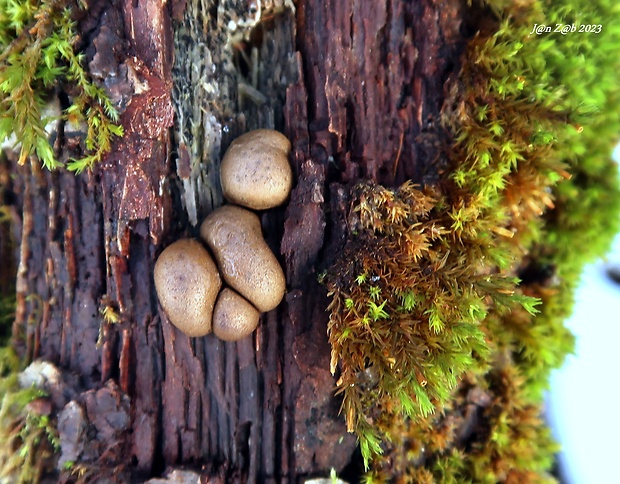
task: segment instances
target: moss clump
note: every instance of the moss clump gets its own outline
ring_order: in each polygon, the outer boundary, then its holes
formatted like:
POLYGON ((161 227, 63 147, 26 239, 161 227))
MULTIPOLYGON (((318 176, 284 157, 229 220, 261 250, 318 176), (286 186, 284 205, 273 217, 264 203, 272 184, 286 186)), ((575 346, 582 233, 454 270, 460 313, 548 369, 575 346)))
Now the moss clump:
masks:
POLYGON ((587 2, 578 0, 565 7, 534 0, 525 3, 487 2, 485 27, 472 38, 464 53, 460 76, 448 84, 442 120, 455 138, 445 154, 452 163, 437 188, 416 189, 409 183, 394 191, 366 183, 353 189, 348 223, 351 230, 343 256, 330 269, 325 280, 331 296, 329 334, 332 350, 332 370, 341 372, 338 384, 349 429, 357 433, 366 464, 371 464, 368 480, 396 479, 403 482, 545 482, 552 479, 546 473, 556 448, 540 419, 541 397, 551 369, 558 366, 573 346, 573 339, 562 323, 572 307, 572 294, 584 263, 603 254, 619 226, 620 193, 616 168, 609 156, 620 127, 620 89, 614 77, 620 62, 620 9, 609 1, 587 2), (601 34, 530 36, 534 24, 603 24, 601 34), (472 401, 472 392, 487 398, 472 401), (597 130, 608 134, 606 139, 596 136, 597 130))
POLYGON ((559 449, 552 439, 550 430, 543 425, 540 416, 540 405, 530 402, 523 392, 525 381, 513 364, 498 361, 493 369, 484 375, 466 374, 453 398, 444 408, 441 416, 411 425, 406 422, 392 419, 383 423, 390 428, 391 440, 387 446, 391 460, 387 461, 377 460, 366 477, 366 482, 388 482, 396 475, 400 476, 400 482, 425 483, 510 482, 514 483, 555 482, 547 472, 553 462, 553 455, 559 449))
MULTIPOLYGON (((491 235, 481 235, 479 245, 464 244, 462 238, 455 234, 453 212, 438 195, 429 190, 420 191, 408 182, 395 191, 372 185, 359 185, 354 189, 352 207, 348 223, 353 232, 342 256, 329 272, 326 281, 332 301, 329 308, 331 314, 328 332, 332 350, 332 373, 340 363, 339 389, 343 394, 343 407, 349 431, 357 432, 366 464, 372 454, 380 453, 381 429, 373 424, 380 414, 424 418, 445 405, 457 386, 458 379, 466 370, 485 364, 489 356, 487 340, 480 324, 492 305, 499 312, 508 311, 517 305, 534 314, 535 300, 518 293, 516 280, 499 271, 488 255, 494 251, 491 235)), ((494 227, 487 227, 492 235, 494 227)))
POLYGON ((0 480, 21 483, 40 482, 43 476, 52 471, 55 465, 55 454, 59 449, 58 435, 52 420, 49 416, 37 413, 29 404, 45 396, 45 392, 34 387, 28 388, 20 388, 18 381, 18 371, 22 364, 11 348, 5 347, 0 349, 0 440, 3 444, 0 448, 0 480))
POLYGON ((559 130, 555 146, 557 153, 573 177, 558 185, 553 192, 555 209, 545 215, 545 237, 532 248, 531 257, 539 267, 553 267, 555 287, 546 287, 539 283, 535 288, 543 302, 540 315, 530 331, 534 344, 523 345, 518 359, 533 398, 539 398, 546 387, 550 371, 561 363, 569 344, 562 322, 571 314, 574 301, 574 292, 584 265, 603 255, 609 248, 614 235, 620 230, 620 201, 618 167, 611 159, 611 152, 620 136, 620 87, 616 75, 620 67, 620 4, 609 0, 574 0, 560 8, 549 1, 541 3, 547 24, 570 23, 577 25, 601 25, 602 31, 598 34, 562 35, 544 39, 545 80, 561 86, 565 93, 564 104, 576 114, 577 127, 565 125, 559 130))
POLYGON ((48 140, 46 125, 55 119, 44 116, 44 108, 48 94, 62 83, 69 83, 77 93, 72 99, 72 104, 65 110, 62 119, 86 126, 85 148, 86 152, 82 158, 71 160, 67 165, 68 169, 78 172, 91 167, 110 150, 113 136, 122 136, 123 131, 121 126, 114 124, 118 119, 118 114, 104 90, 92 82, 83 68, 84 56, 75 52, 75 47, 78 39, 72 13, 82 6, 79 2, 70 0, 0 0, 0 111, 0 140, 14 140, 16 146, 20 144, 19 164, 25 163, 29 156, 35 154, 49 170, 60 165, 48 140))

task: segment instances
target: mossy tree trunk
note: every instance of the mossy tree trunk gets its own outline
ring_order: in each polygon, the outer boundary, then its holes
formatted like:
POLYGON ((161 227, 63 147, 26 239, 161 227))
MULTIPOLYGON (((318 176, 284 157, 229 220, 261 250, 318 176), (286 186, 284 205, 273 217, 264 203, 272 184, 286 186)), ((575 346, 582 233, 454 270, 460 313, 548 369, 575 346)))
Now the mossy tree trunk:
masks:
MULTIPOLYGON (((464 42, 464 7, 461 1, 341 0, 263 0, 256 2, 213 0, 201 1, 110 0, 92 4, 79 24, 91 74, 106 85, 124 109, 121 119, 126 134, 107 158, 92 171, 78 176, 63 170, 48 172, 33 162, 23 166, 12 165, 15 202, 21 216, 16 320, 12 337, 19 350, 30 358, 44 358, 77 377, 69 394, 84 409, 87 420, 98 432, 75 437, 82 447, 77 460, 92 470, 126 480, 129 473, 144 478, 162 473, 166 467, 186 465, 224 481, 272 482, 343 470, 354 458, 355 438, 346 433, 329 368, 326 291, 316 277, 343 242, 347 184, 366 178, 392 187, 410 178, 418 184, 435 180, 444 167, 447 138, 439 123, 446 79, 456 71, 464 42), (157 302, 152 275, 154 261, 163 248, 178 237, 195 236, 201 219, 222 200, 216 175, 223 150, 237 134, 256 127, 277 128, 293 141, 291 159, 297 181, 288 205, 262 214, 265 237, 286 270, 288 291, 280 307, 264 316, 255 334, 237 343, 224 343, 211 336, 191 340, 170 325, 157 302), (108 412, 128 415, 127 421, 103 424, 108 412)), ((76 148, 66 130, 54 146, 66 161, 76 148)))

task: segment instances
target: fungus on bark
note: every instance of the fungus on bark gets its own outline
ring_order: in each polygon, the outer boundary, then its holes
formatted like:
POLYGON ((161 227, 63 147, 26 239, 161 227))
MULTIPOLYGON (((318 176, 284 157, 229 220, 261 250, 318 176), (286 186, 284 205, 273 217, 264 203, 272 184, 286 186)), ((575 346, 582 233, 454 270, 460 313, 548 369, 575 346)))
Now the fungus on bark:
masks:
POLYGON ((213 253, 219 268, 226 283, 249 301, 261 312, 267 312, 278 306, 286 290, 285 276, 279 263, 263 239, 260 222, 257 215, 245 209, 232 205, 226 205, 216 210, 205 219, 200 229, 201 236, 213 253))
POLYGON ((256 210, 262 210, 279 206, 285 202, 291 191, 293 180, 292 170, 288 160, 288 154, 291 149, 291 143, 284 135, 274 130, 258 129, 244 134, 233 141, 224 156, 221 165, 221 184, 224 197, 232 203, 240 205, 256 210))
POLYGON ((183 239, 175 242, 166 248, 157 259, 154 270, 154 281, 159 300, 171 323, 188 336, 202 336, 211 332, 212 324, 212 315, 216 299, 221 286, 221 278, 216 266, 208 252, 199 241, 191 239, 183 239))
POLYGON ((213 315, 213 331, 216 337, 225 341, 237 341, 251 334, 258 326, 260 314, 256 308, 244 298, 232 289, 228 288, 224 288, 221 292, 216 303, 213 315))

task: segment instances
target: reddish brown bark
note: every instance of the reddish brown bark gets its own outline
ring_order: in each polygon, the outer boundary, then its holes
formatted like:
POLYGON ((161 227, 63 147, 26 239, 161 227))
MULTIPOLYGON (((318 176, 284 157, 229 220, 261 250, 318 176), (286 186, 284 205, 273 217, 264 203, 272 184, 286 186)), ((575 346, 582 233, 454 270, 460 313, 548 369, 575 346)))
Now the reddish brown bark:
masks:
MULTIPOLYGON (((104 78, 105 66, 139 80, 111 83, 114 95, 129 99, 121 119, 127 133, 105 162, 91 172, 78 176, 62 171, 50 173, 31 165, 17 168, 16 192, 23 209, 17 316, 13 335, 22 352, 51 361, 79 377, 76 400, 99 432, 88 445, 109 448, 100 440, 114 439, 114 448, 103 459, 143 477, 159 473, 167 466, 188 465, 220 479, 271 482, 343 469, 350 461, 356 443, 338 414, 339 400, 333 396, 335 381, 330 372, 325 289, 318 284, 317 273, 342 243, 345 228, 341 217, 346 201, 346 184, 363 178, 394 186, 408 178, 418 182, 433 179, 442 167, 442 144, 446 137, 438 128, 444 82, 456 66, 462 43, 460 2, 405 2, 398 0, 299 0, 296 12, 276 10, 244 45, 258 50, 262 66, 282 67, 264 59, 284 59, 298 71, 289 74, 288 87, 272 72, 261 72, 256 87, 268 100, 257 106, 239 106, 231 121, 219 119, 234 132, 275 123, 293 142, 292 162, 297 181, 288 206, 265 213, 262 220, 268 243, 283 262, 289 291, 279 308, 265 315, 255 335, 235 344, 224 343, 211 336, 191 340, 170 325, 157 302, 151 277, 155 257, 172 239, 193 234, 180 194, 180 183, 191 175, 186 146, 176 146, 169 129, 172 125, 172 11, 176 19, 182 18, 183 2, 113 0, 93 8, 81 25, 94 48, 91 66, 104 78), (98 419, 111 405, 94 405, 98 398, 113 400, 120 415, 127 411, 130 421, 107 433, 98 419), (104 324, 99 310, 107 304, 122 318, 118 324, 104 324)), ((119 471, 115 475, 119 481, 128 476, 119 471)), ((101 465, 101 456, 90 461, 101 465)))

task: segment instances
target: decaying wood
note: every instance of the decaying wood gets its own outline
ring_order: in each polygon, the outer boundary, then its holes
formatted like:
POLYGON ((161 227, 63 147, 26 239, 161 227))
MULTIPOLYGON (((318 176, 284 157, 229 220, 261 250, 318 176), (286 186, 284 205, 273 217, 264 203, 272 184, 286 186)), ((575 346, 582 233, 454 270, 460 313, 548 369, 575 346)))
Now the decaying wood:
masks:
POLYGON ((431 181, 442 168, 444 135, 438 127, 444 83, 457 64, 462 43, 460 1, 341 0, 255 1, 200 1, 110 0, 93 6, 81 24, 92 71, 123 107, 122 121, 126 134, 102 165, 78 177, 63 171, 49 173, 32 164, 15 168, 18 177, 14 189, 23 211, 14 339, 23 353, 48 360, 80 378, 75 400, 95 428, 103 411, 127 412, 130 421, 112 432, 80 437, 85 448, 105 448, 106 435, 114 435, 114 451, 95 458, 85 450, 81 457, 94 465, 107 458, 118 479, 156 475, 166 467, 191 466, 218 480, 272 482, 340 471, 351 462, 356 440, 346 433, 329 369, 327 297, 316 276, 343 241, 346 185, 362 178, 393 186, 407 179, 431 181), (294 144, 291 159, 297 180, 289 205, 261 215, 267 241, 286 267, 288 291, 282 306, 264 316, 256 334, 237 343, 224 343, 211 336, 191 340, 170 325, 157 302, 151 275, 156 255, 175 238, 196 235, 196 225, 222 201, 216 172, 223 150, 237 134, 254 127, 274 127, 284 132, 294 144), (104 321, 103 308, 118 314, 120 321, 114 324, 104 321), (99 397, 116 404, 94 405, 99 397))

